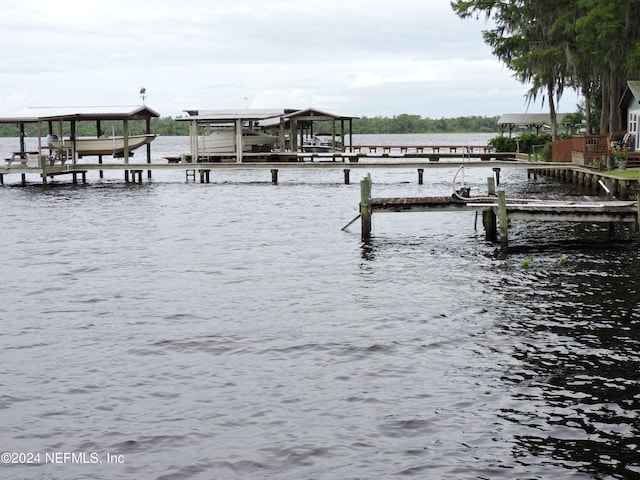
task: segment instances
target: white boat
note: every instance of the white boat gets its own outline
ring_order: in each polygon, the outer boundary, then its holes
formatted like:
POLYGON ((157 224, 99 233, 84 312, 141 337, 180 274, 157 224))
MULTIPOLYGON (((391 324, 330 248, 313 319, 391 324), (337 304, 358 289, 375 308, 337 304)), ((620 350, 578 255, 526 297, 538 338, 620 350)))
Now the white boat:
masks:
MULTIPOLYGON (((78 138, 74 141, 67 139, 60 140, 56 135, 49 135, 47 138, 47 146, 52 149, 59 151, 75 149, 76 154, 80 157, 94 155, 111 155, 115 157, 120 157, 124 156, 125 145, 124 144, 124 137, 119 137, 78 138)), ((134 150, 153 141, 156 137, 156 134, 146 134, 144 135, 133 135, 128 137, 128 149, 130 154, 134 150)))
POLYGON ((335 152, 339 152, 343 150, 342 142, 336 140, 332 140, 331 136, 326 137, 316 136, 314 137, 305 139, 303 142, 302 149, 305 152, 314 153, 335 152))
MULTIPOLYGON (((202 135, 198 137, 198 154, 219 153, 228 153, 236 151, 235 145, 236 141, 235 132, 232 130, 215 130, 206 135, 202 135)), ((273 145, 277 143, 279 139, 277 136, 273 136, 254 131, 242 131, 242 152, 260 152, 271 151, 273 145)))

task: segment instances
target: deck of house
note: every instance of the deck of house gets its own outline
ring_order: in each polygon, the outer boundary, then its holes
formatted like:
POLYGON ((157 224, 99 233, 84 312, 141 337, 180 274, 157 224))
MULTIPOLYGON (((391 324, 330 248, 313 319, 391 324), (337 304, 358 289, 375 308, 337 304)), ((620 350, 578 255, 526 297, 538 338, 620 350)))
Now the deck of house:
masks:
MULTIPOLYGON (((570 161, 578 165, 585 166, 591 166, 604 159, 605 162, 613 157, 613 153, 611 147, 611 134, 593 134, 589 135, 574 136, 572 139, 554 143, 554 157, 562 161, 570 161)), ((627 151, 627 168, 640 168, 640 151, 632 151, 627 151)))

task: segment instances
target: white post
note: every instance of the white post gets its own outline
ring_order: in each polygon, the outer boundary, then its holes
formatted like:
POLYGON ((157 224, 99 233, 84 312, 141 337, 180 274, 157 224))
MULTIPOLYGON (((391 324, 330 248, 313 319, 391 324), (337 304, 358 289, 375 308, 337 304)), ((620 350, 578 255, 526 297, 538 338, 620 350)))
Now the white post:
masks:
POLYGON ((243 123, 241 119, 237 119, 235 127, 236 131, 236 155, 237 163, 242 163, 243 159, 243 148, 242 133, 242 129, 243 123))
POLYGON ((198 133, 198 128, 197 121, 193 120, 191 123, 191 145, 192 163, 197 163, 199 156, 198 133))

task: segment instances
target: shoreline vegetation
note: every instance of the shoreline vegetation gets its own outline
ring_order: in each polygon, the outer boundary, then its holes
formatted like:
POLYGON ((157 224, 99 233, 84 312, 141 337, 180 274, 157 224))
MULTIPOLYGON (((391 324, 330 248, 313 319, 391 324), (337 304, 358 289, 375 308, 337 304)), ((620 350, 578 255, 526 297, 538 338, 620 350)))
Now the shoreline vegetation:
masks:
MULTIPOLYGON (((501 133, 497 121, 499 117, 469 116, 434 119, 408 114, 401 114, 393 117, 363 117, 354 119, 352 127, 353 134, 422 134, 445 133, 501 133)), ((189 136, 189 123, 169 117, 151 119, 151 133, 163 136, 189 136)), ((78 136, 96 136, 96 127, 94 122, 78 122, 76 131, 78 136)), ((19 137, 19 130, 17 124, 0 125, 0 137, 19 137)), ((140 122, 129 122, 129 135, 146 134, 144 123, 140 122)), ((116 135, 122 135, 122 122, 113 122, 113 126, 108 122, 103 122, 103 127, 110 135, 113 131, 116 135)), ((331 129, 329 122, 319 122, 315 134, 330 133, 331 129)), ((32 137, 37 136, 37 125, 27 125, 25 130, 26 136, 32 137)), ((70 135, 65 130, 64 135, 70 135)))

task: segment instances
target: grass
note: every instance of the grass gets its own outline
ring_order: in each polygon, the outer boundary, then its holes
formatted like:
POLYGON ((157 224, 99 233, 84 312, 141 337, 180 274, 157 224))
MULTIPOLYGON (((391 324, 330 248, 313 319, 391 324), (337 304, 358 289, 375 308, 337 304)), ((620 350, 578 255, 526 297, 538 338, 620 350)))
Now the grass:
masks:
POLYGON ((602 171, 603 174, 613 177, 631 180, 640 180, 640 169, 634 168, 633 169, 621 170, 616 169, 612 170, 602 171))

